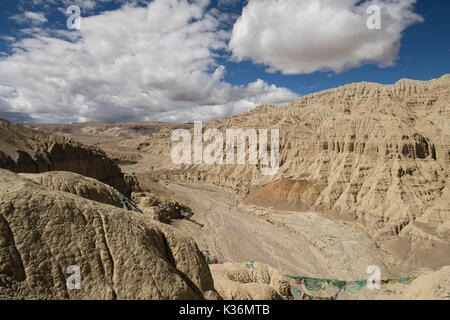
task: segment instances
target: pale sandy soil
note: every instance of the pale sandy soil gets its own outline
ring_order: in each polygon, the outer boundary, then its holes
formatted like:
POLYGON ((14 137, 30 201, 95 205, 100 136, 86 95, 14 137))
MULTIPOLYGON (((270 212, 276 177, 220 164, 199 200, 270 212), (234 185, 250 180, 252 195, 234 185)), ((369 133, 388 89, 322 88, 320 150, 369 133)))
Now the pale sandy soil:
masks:
MULTIPOLYGON (((366 268, 372 264, 381 267, 383 279, 404 275, 397 267, 387 264, 384 254, 370 237, 357 227, 334 221, 312 212, 281 212, 273 210, 250 208, 244 210, 237 205, 237 199, 231 194, 218 187, 209 185, 163 182, 164 187, 171 191, 173 196, 186 202, 194 211, 191 221, 185 220, 174 221, 172 226, 192 236, 202 251, 208 251, 213 254, 235 262, 259 261, 275 268, 283 274, 346 280, 367 280, 366 268)), ((342 299, 367 299, 394 298, 395 295, 384 292, 376 292, 365 289, 356 295, 342 294, 342 299)))

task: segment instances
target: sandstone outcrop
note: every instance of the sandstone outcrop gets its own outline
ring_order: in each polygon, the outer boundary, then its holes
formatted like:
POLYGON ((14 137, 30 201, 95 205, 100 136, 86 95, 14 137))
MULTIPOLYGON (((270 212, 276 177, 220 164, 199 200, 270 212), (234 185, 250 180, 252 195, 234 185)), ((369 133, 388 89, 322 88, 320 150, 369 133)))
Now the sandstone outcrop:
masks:
POLYGON ((258 165, 174 165, 170 160, 170 148, 162 152, 169 159, 160 168, 162 178, 185 181, 204 181, 232 188, 244 196, 252 189, 248 202, 257 194, 264 194, 265 202, 269 205, 273 204, 281 197, 286 208, 298 207, 339 216, 349 217, 363 223, 375 235, 397 235, 409 224, 439 205, 439 219, 443 219, 441 225, 446 226, 450 218, 448 207, 449 198, 442 193, 449 183, 450 165, 450 74, 430 81, 401 80, 393 85, 383 85, 367 82, 351 84, 302 97, 298 101, 282 107, 260 106, 250 112, 205 124, 203 130, 216 127, 224 134, 227 129, 280 129, 280 168, 275 176, 261 176, 258 165), (296 185, 311 185, 306 192, 292 190, 286 186, 279 188, 287 180, 296 185), (273 193, 264 191, 275 187, 272 183, 278 184, 278 190, 273 193))
POLYGON ((147 192, 136 192, 132 194, 132 199, 142 211, 150 215, 154 219, 161 222, 165 223, 169 223, 175 219, 188 219, 193 215, 192 210, 187 206, 174 199, 158 196, 154 194, 147 192))
POLYGON ((0 119, 0 167, 18 173, 38 173, 50 171, 68 171, 77 173, 87 177, 91 177, 113 186, 125 194, 129 195, 131 190, 123 174, 118 166, 114 164, 112 160, 107 157, 104 152, 97 148, 86 146, 64 137, 56 136, 28 128, 20 125, 16 125, 0 119))
POLYGON ((244 266, 246 264, 233 263, 229 262, 224 264, 216 264, 210 266, 214 280, 216 289, 225 300, 282 300, 281 294, 285 298, 292 298, 289 283, 286 278, 275 269, 262 263, 253 263, 254 269, 249 269, 244 266))
POLYGON ((51 171, 53 172, 48 172, 36 174, 21 173, 20 176, 33 181, 50 190, 62 191, 74 194, 84 198, 110 205, 121 207, 113 192, 109 186, 95 179, 83 176, 75 173, 63 171, 51 171))
POLYGON ((170 227, 151 220, 147 215, 124 210, 108 205, 86 199, 69 193, 47 189, 42 186, 9 171, 0 169, 0 299, 189 299, 220 298, 214 289, 212 277, 205 259, 192 239, 174 230, 170 227), (79 290, 69 290, 66 284, 68 276, 67 267, 77 265, 81 271, 81 286, 79 290))

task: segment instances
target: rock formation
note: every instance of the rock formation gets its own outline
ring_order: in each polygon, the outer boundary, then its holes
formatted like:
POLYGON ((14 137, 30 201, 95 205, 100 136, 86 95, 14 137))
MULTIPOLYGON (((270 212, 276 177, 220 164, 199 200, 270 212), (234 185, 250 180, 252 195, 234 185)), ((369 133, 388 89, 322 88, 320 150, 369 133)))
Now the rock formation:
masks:
POLYGON ((28 128, 20 125, 16 125, 0 119, 0 167, 18 173, 38 173, 50 171, 71 171, 89 177, 91 177, 113 186, 125 194, 130 195, 131 189, 119 167, 110 160, 101 149, 86 146, 64 137, 56 136, 28 128))
POLYGON ((204 257, 193 240, 160 223, 154 221, 144 214, 128 211, 90 200, 65 192, 50 190, 32 181, 19 176, 9 171, 0 169, 0 299, 205 299, 220 298, 214 289, 212 277, 204 257), (81 273, 81 289, 69 290, 66 282, 68 277, 67 268, 72 265, 79 266, 81 273))
MULTIPOLYGON (((275 176, 261 176, 258 165, 174 165, 169 159, 161 168, 161 176, 172 180, 195 181, 205 181, 232 188, 245 196, 248 191, 253 190, 247 201, 252 202, 252 197, 264 197, 267 204, 274 203, 280 198, 286 209, 297 207, 358 220, 367 226, 374 234, 397 235, 409 224, 425 214, 443 219, 442 225, 447 226, 450 218, 449 199, 443 192, 448 186, 450 170, 450 74, 437 79, 428 81, 401 80, 393 85, 383 85, 367 82, 351 84, 302 97, 296 102, 278 108, 266 105, 257 107, 251 112, 208 123, 203 129, 216 128, 224 133, 226 129, 269 129, 278 128, 280 132, 280 168, 275 176)), ((163 153, 170 159, 170 148, 163 153)))
POLYGON ((223 298, 227 300, 281 300, 280 292, 286 298, 291 298, 289 283, 283 275, 273 268, 262 263, 254 263, 255 270, 250 270, 243 265, 245 264, 229 263, 217 264, 210 266, 214 280, 216 289, 223 298))
POLYGON ((84 198, 122 208, 120 204, 109 186, 97 180, 74 173, 63 171, 54 171, 36 174, 23 173, 19 174, 22 177, 33 181, 50 190, 62 191, 74 194, 84 198))
POLYGON ((193 214, 191 209, 185 205, 176 200, 165 197, 158 196, 154 194, 147 192, 136 192, 131 195, 134 202, 138 205, 139 209, 148 214, 154 219, 161 222, 166 223, 170 223, 171 220, 176 219, 189 219, 193 214))

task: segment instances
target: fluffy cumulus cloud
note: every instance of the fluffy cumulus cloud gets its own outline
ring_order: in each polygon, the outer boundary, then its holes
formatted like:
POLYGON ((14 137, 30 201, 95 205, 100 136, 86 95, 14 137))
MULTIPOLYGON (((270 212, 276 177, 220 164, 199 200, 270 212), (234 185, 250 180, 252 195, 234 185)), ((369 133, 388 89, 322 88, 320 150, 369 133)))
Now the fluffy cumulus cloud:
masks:
POLYGON ((236 60, 250 59, 255 63, 267 65, 270 72, 279 71, 285 74, 306 74, 318 71, 331 71, 339 72, 368 63, 374 63, 384 66, 392 65, 398 55, 403 31, 409 26, 424 19, 412 11, 416 0, 369 0, 365 1, 355 0, 249 0, 241 16, 234 26, 229 46, 236 60), (381 29, 370 30, 367 26, 369 15, 366 8, 376 4, 381 10, 381 29))
POLYGON ((83 18, 79 32, 60 31, 52 32, 37 28, 27 31, 32 35, 13 43, 13 54, 0 59, 0 94, 1 98, 0 113, 8 112, 16 116, 25 115, 44 122, 81 121, 134 121, 138 120, 184 122, 199 120, 210 120, 245 111, 259 103, 281 104, 296 99, 297 95, 289 90, 258 80, 245 86, 235 86, 224 81, 225 68, 217 63, 217 52, 226 48, 229 34, 219 29, 220 21, 206 9, 210 1, 204 0, 191 1, 181 0, 155 0, 146 7, 126 5, 117 10, 83 18))

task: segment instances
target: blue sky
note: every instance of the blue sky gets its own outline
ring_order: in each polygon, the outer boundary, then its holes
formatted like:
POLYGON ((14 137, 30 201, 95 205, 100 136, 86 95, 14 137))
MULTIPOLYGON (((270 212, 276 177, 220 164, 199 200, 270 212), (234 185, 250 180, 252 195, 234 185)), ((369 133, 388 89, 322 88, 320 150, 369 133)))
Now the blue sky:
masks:
POLYGON ((232 83, 243 84, 250 81, 256 77, 278 85, 286 87, 302 95, 354 82, 367 81, 385 84, 392 84, 402 78, 409 78, 419 80, 428 80, 440 77, 444 74, 450 73, 450 43, 449 39, 450 23, 449 15, 450 11, 450 1, 430 0, 419 0, 415 6, 415 12, 419 13, 426 21, 419 23, 406 29, 402 38, 400 54, 395 66, 382 68, 372 64, 353 69, 337 74, 333 72, 317 72, 312 74, 287 76, 279 72, 272 74, 265 72, 266 68, 262 66, 256 66, 249 62, 225 64, 229 72, 225 78, 232 83))
POLYGON ((284 104, 306 94, 354 82, 366 81, 391 84, 402 78, 428 80, 450 73, 450 45, 448 41, 450 2, 434 0, 369 0, 365 1, 347 0, 252 0, 248 1, 226 0, 157 0, 153 1, 101 0, 5 0, 0 3, 0 116, 16 122, 134 121, 139 120, 181 122, 215 119, 249 110, 260 103, 284 104), (369 30, 365 25, 367 17, 366 7, 375 4, 381 8, 381 30, 369 30), (70 4, 79 5, 81 12, 81 30, 69 30, 66 25, 68 17, 65 12, 70 4))

